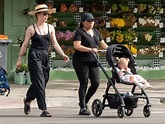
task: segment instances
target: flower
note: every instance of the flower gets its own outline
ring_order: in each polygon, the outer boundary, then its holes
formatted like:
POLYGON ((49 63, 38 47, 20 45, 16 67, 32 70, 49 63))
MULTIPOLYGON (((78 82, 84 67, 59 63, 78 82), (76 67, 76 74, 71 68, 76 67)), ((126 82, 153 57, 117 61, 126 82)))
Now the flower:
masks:
POLYGON ((110 32, 110 37, 112 41, 117 41, 119 43, 126 42, 124 43, 134 42, 132 41, 136 39, 135 38, 137 35, 134 30, 129 29, 125 31, 117 30, 115 30, 110 32))
POLYGON ((56 22, 58 22, 58 18, 54 17, 51 15, 49 15, 47 22, 47 23, 52 24, 56 22))
POLYGON ((118 34, 116 37, 117 42, 121 43, 122 42, 124 38, 122 34, 118 34))
POLYGON ((124 22, 125 20, 125 26, 127 26, 131 27, 135 24, 136 20, 136 18, 134 14, 132 13, 125 13, 124 15, 123 13, 123 17, 122 15, 124 22))
POLYGON ((113 18, 110 22, 111 27, 116 27, 121 28, 125 26, 125 23, 123 19, 121 18, 113 18))
POLYGON ((106 26, 106 22, 110 22, 109 21, 107 18, 97 17, 95 19, 95 27, 101 27, 106 26))
POLYGON ((136 53, 137 55, 137 50, 136 46, 132 44, 133 45, 124 44, 124 46, 128 48, 131 52, 131 53, 135 55, 136 53))
POLYGON ((130 11, 130 7, 128 5, 120 4, 119 3, 120 12, 129 12, 130 11))
POLYGON ((74 35, 74 32, 68 30, 64 32, 60 31, 57 31, 55 32, 57 40, 67 40, 65 41, 72 39, 74 35))
POLYGON ((147 7, 147 5, 145 4, 138 4, 138 11, 139 13, 145 11, 147 7))
POLYGON ((99 31, 103 38, 103 39, 107 39, 105 38, 110 37, 110 32, 107 30, 105 29, 101 29, 100 27, 99 31))
POLYGON ((128 29, 128 30, 123 32, 124 36, 124 41, 129 42, 133 42, 131 41, 135 40, 135 38, 137 35, 134 30, 128 29))
POLYGON ((147 23, 145 20, 146 19, 140 18, 139 19, 139 24, 143 26, 144 25, 147 23))
POLYGON ((112 12, 112 13, 116 12, 116 11, 118 8, 117 4, 112 4, 111 8, 112 12))
POLYGON ((145 40, 150 41, 152 39, 152 35, 151 35, 147 33, 146 35, 145 33, 145 40))
POLYGON ((160 21, 157 19, 153 19, 152 17, 148 17, 144 16, 143 18, 139 18, 139 21, 138 22, 139 26, 151 26, 155 27, 158 26, 160 21))
POLYGON ((70 12, 76 12, 77 11, 77 7, 72 3, 68 9, 67 11, 70 12))
POLYGON ((157 55, 161 52, 164 52, 165 50, 165 48, 161 46, 157 45, 153 45, 153 46, 142 48, 139 49, 138 53, 143 55, 146 54, 153 54, 157 55))

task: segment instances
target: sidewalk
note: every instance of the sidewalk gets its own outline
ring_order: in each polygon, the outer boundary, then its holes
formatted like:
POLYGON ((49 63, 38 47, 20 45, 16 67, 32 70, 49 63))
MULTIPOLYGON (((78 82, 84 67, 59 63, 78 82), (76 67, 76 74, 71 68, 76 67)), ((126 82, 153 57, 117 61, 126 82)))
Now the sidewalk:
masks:
MULTIPOLYGON (((50 107, 78 107, 78 81, 49 81, 46 90, 46 94, 47 106, 50 107)), ((24 85, 10 84, 11 86, 11 91, 8 97, 2 96, 0 96, 0 109, 9 108, 23 108, 23 99, 25 96, 25 94, 29 86, 30 85, 24 85)), ((165 104, 165 80, 149 80, 149 81, 153 87, 150 89, 145 89, 146 94, 149 96, 151 105, 154 104, 162 104, 163 101, 165 104)), ((97 98, 101 100, 103 99, 102 95, 104 94, 106 87, 106 80, 102 80, 104 81, 101 81, 100 85, 96 93, 92 98, 89 104, 89 106, 90 106, 93 100, 97 98)), ((122 93, 124 93, 130 90, 132 86, 128 85, 120 84, 116 84, 117 89, 122 93)), ((141 99, 139 99, 139 104, 144 104, 146 103, 145 100, 141 99)), ((36 100, 30 105, 33 107, 37 107, 36 100)), ((114 91, 115 90, 111 89, 108 91, 113 93, 114 91)))

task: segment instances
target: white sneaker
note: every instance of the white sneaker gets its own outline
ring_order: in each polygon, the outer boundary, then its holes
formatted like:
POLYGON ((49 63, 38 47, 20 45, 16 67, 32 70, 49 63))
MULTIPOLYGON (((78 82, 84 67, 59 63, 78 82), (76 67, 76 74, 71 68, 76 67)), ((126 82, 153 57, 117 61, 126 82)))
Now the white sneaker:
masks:
POLYGON ((126 92, 125 97, 129 97, 134 95, 129 91, 130 92, 126 92))
POLYGON ((141 83, 139 83, 138 86, 140 89, 145 87, 145 85, 141 83))
POLYGON ((152 88, 152 87, 148 82, 145 87, 148 88, 152 88))

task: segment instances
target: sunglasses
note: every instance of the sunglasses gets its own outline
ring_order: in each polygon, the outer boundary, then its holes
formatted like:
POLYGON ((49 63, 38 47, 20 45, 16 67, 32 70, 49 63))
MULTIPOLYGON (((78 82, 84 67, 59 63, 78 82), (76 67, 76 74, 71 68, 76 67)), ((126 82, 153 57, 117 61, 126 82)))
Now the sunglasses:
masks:
POLYGON ((95 20, 93 19, 89 20, 85 20, 88 22, 93 22, 95 20))
POLYGON ((47 12, 38 12, 38 14, 41 14, 45 16, 50 14, 47 12))

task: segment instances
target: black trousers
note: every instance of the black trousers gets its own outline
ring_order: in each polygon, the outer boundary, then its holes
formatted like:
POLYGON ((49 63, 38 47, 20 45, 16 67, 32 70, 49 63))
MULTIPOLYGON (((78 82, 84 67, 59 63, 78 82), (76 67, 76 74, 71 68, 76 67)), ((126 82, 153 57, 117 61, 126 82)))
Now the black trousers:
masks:
POLYGON ((28 102, 35 99, 36 97, 39 109, 43 110, 47 110, 45 95, 45 90, 49 77, 49 69, 50 71, 49 60, 48 51, 46 50, 35 49, 31 48, 29 51, 28 60, 28 66, 30 74, 31 81, 32 83, 29 88, 26 94, 26 102, 28 102))
POLYGON ((73 57, 73 66, 75 70, 77 76, 80 84, 79 87, 78 96, 79 94, 79 104, 80 108, 85 108, 91 97, 93 96, 97 89, 99 85, 100 79, 99 66, 98 68, 97 62, 88 62, 76 60, 73 57), (90 80, 91 84, 89 87, 89 89, 88 86, 88 80, 90 80), (88 89, 88 90, 87 91, 87 87, 88 89))

